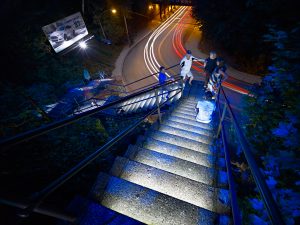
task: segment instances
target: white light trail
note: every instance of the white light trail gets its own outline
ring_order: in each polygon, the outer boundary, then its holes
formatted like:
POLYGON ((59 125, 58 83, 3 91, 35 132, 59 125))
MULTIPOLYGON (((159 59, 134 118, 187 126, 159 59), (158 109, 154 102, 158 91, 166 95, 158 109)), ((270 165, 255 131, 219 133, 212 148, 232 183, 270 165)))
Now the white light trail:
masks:
MULTIPOLYGON (((179 17, 182 16, 185 11, 187 7, 182 7, 179 9, 170 17, 164 22, 152 33, 147 42, 144 48, 144 59, 146 66, 150 73, 156 73, 159 69, 160 65, 155 55, 155 43, 157 39, 168 27, 172 25, 175 20, 178 20, 179 17)), ((153 76, 157 79, 158 79, 157 76, 153 76)))

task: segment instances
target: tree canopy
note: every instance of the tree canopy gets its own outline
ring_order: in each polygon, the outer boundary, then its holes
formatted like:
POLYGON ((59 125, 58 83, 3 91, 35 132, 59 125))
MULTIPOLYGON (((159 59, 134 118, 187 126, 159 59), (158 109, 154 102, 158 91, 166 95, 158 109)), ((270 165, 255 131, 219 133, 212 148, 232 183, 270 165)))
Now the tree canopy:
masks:
POLYGON ((259 73, 266 74, 267 70, 265 69, 271 62, 270 53, 273 46, 263 41, 263 35, 268 32, 268 26, 276 24, 279 29, 291 29, 296 22, 300 21, 299 13, 296 9, 294 1, 290 0, 285 1, 281 0, 268 0, 264 1, 252 0, 226 0, 222 1, 212 0, 193 1, 193 13, 201 27, 203 34, 202 43, 206 44, 209 43, 214 47, 232 58, 232 62, 238 67, 251 73, 259 73))

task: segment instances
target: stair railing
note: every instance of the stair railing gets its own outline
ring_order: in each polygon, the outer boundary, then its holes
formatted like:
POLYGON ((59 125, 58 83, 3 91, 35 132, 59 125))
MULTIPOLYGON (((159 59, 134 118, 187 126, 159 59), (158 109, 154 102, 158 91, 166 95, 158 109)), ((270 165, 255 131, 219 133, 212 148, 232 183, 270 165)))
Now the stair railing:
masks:
MULTIPOLYGON (((182 94, 183 88, 183 84, 176 93, 165 101, 157 104, 157 107, 144 115, 136 122, 121 132, 115 137, 91 154, 58 178, 45 187, 45 188, 29 197, 29 201, 22 201, 7 199, 4 197, 0 197, 0 204, 10 206, 21 209, 20 213, 18 215, 22 217, 28 217, 33 212, 63 220, 70 222, 74 222, 77 218, 66 213, 61 213, 46 207, 42 205, 44 201, 48 196, 81 171, 101 155, 108 150, 138 127, 146 118, 155 113, 162 107, 178 95, 182 94)), ((179 81, 182 82, 181 78, 162 85, 158 85, 150 89, 136 93, 95 109, 88 111, 72 117, 55 122, 40 128, 35 129, 1 141, 0 142, 1 149, 30 140, 41 135, 73 123, 79 120, 93 115, 130 99, 144 94, 150 91, 155 91, 163 87, 179 81)))
POLYGON ((225 158, 228 176, 229 185, 231 196, 231 201, 234 224, 241 224, 240 212, 239 212, 233 177, 231 170, 231 166, 230 155, 227 146, 227 142, 226 135, 224 127, 224 120, 226 112, 228 112, 230 116, 231 121, 234 127, 235 133, 241 146, 246 159, 257 187, 262 198, 265 206, 267 210, 268 216, 270 220, 273 225, 281 225, 285 224, 283 220, 279 209, 266 183, 252 154, 251 146, 250 146, 245 137, 242 130, 239 125, 236 118, 228 99, 222 86, 220 85, 217 95, 216 101, 218 106, 219 122, 217 136, 221 135, 222 140, 225 154, 225 158), (224 103, 223 111, 221 114, 220 92, 225 100, 224 103))
MULTIPOLYGON (((144 77, 131 82, 124 85, 116 84, 110 84, 108 85, 115 86, 119 86, 124 88, 124 89, 129 86, 131 86, 131 85, 139 82, 152 77, 159 74, 159 72, 155 72, 157 73, 153 73, 144 77)), ((133 93, 138 90, 142 88, 143 89, 148 86, 150 86, 155 84, 158 82, 154 82, 156 83, 153 83, 149 85, 136 89, 132 91, 126 93, 133 93)), ((180 63, 176 64, 165 69, 166 71, 175 67, 179 65, 179 64, 180 63)))
MULTIPOLYGON (((76 107, 71 111, 73 111, 73 115, 77 113, 81 113, 80 107, 87 102, 92 102, 96 100, 101 100, 106 101, 106 99, 99 98, 95 97, 91 97, 91 98, 84 100, 80 102, 76 101, 76 107)), ((158 85, 158 82, 153 82, 155 83, 150 84, 134 90, 134 92, 130 94, 136 93, 142 90, 144 91, 149 90, 154 87, 158 85)), ((147 100, 148 99, 144 99, 139 101, 125 105, 121 106, 123 107, 127 106, 131 104, 137 103, 141 101, 147 100)), ((176 75, 172 78, 175 78, 179 82, 181 77, 178 75, 176 75)), ((93 106, 89 106, 84 109, 90 109, 95 107, 93 106)), ((115 92, 122 93, 124 92, 112 91, 115 92)), ((116 110, 119 110, 117 109, 121 107, 117 107, 116 110)), ((147 75, 146 79, 148 77, 147 75)), ((170 84, 170 82, 167 83, 170 84)))

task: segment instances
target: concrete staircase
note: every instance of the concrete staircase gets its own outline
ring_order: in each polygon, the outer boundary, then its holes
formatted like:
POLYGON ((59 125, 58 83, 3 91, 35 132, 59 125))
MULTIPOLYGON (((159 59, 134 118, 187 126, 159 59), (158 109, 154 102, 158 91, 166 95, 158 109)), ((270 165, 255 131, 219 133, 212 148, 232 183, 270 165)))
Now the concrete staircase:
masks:
MULTIPOLYGON (((117 114, 123 114, 123 115, 127 114, 131 114, 136 112, 140 112, 150 110, 156 107, 156 101, 155 92, 154 90, 152 91, 144 94, 128 100, 122 103, 116 107, 117 111, 117 114)), ((181 98, 181 94, 176 95, 173 99, 172 97, 180 90, 175 90, 181 87, 179 83, 175 83, 170 85, 169 86, 170 92, 168 97, 172 99, 167 103, 171 103, 176 101, 181 98)), ((165 89, 164 91, 160 90, 158 92, 158 99, 160 104, 166 101, 167 92, 165 89)))
MULTIPOLYGON (((156 108, 156 103, 155 90, 151 91, 125 101, 114 107, 103 111, 102 113, 110 115, 128 115, 136 113, 144 112, 156 108)), ((112 96, 105 101, 93 99, 82 103, 76 109, 73 113, 78 114, 100 107, 111 102, 119 99, 119 96, 112 96)), ((169 90, 170 92, 168 97, 170 98, 176 95, 174 98, 170 99, 169 104, 173 103, 179 100, 181 96, 181 92, 177 95, 175 94, 181 90, 177 89, 181 87, 179 83, 169 84, 169 90)), ((160 104, 166 101, 167 91, 158 90, 158 100, 160 104)))
POLYGON ((109 173, 100 173, 91 192, 92 199, 104 207, 146 224, 170 224, 174 225, 209 224, 231 224, 230 213, 231 209, 226 170, 223 153, 214 140, 213 135, 215 131, 213 125, 200 123, 195 120, 196 115, 195 108, 196 103, 202 96, 200 84, 195 84, 192 89, 188 90, 188 97, 184 98, 168 114, 163 116, 162 124, 155 123, 143 136, 139 136, 135 145, 130 145, 123 157, 117 157, 109 173))

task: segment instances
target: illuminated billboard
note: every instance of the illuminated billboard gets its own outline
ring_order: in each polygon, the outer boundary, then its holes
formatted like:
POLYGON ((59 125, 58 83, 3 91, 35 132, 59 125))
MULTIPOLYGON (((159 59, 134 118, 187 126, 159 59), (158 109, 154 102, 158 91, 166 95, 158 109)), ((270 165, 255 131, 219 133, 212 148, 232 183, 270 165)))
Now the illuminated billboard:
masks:
POLYGON ((53 23, 45 26, 42 28, 49 41, 51 45, 55 51, 57 53, 65 49, 73 44, 87 35, 88 35, 88 32, 83 19, 80 13, 81 12, 79 12, 64 18, 53 23))

